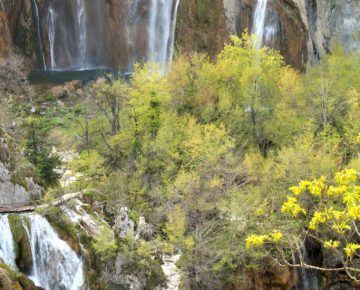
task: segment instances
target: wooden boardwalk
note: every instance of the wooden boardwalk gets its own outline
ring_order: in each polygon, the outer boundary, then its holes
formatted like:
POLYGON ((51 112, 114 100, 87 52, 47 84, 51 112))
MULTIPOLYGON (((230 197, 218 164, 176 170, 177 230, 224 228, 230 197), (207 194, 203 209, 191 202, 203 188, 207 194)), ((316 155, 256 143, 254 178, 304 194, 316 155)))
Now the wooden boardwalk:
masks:
POLYGON ((79 192, 66 194, 50 202, 46 202, 43 200, 38 200, 33 202, 33 204, 0 204, 0 214, 15 213, 21 213, 32 212, 36 210, 37 209, 43 209, 54 206, 59 206, 72 199, 77 198, 82 196, 82 194, 86 191, 81 191, 79 192))

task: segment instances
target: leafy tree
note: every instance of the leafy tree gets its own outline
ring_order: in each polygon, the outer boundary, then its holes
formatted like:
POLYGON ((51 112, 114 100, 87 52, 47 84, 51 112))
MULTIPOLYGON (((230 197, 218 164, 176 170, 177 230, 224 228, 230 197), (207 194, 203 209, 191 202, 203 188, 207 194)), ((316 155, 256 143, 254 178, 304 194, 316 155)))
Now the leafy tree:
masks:
POLYGON ((60 175, 54 170, 61 164, 60 158, 56 154, 52 153, 52 146, 48 143, 47 138, 48 134, 47 129, 44 123, 44 120, 38 117, 28 117, 24 123, 24 129, 25 155, 31 163, 32 162, 36 167, 39 175, 44 186, 48 186, 56 184, 60 175))

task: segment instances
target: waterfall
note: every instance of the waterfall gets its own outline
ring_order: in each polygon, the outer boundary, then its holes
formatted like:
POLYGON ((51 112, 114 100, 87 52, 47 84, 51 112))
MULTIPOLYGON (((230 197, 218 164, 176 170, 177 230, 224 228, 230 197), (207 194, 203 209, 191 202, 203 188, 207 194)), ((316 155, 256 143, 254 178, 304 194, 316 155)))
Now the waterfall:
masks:
POLYGON ((46 219, 39 215, 35 214, 29 214, 25 216, 29 218, 31 226, 29 230, 30 234, 30 240, 33 262, 33 270, 32 277, 36 284, 48 290, 58 290, 62 289, 75 290, 82 289, 84 284, 83 262, 65 241, 61 240, 46 219))
POLYGON ((150 61, 159 63, 162 70, 166 70, 173 57, 174 36, 175 32, 176 21, 178 5, 179 5, 179 0, 150 0, 149 15, 148 47, 148 51, 147 56, 150 61))
POLYGON ((51 67, 52 69, 56 68, 55 53, 55 28, 56 14, 54 10, 50 5, 49 9, 48 22, 48 36, 49 40, 50 52, 49 50, 50 56, 51 67))
POLYGON ((36 0, 32 0, 32 5, 34 13, 34 17, 36 29, 36 35, 38 48, 37 48, 39 56, 42 66, 43 69, 46 70, 46 65, 44 53, 43 48, 40 24, 40 20, 38 7, 37 2, 36 0))
POLYGON ((258 0, 254 16, 252 29, 252 33, 254 33, 258 38, 257 48, 261 48, 263 46, 265 27, 266 14, 267 8, 268 0, 258 0))
MULTIPOLYGON (((22 217, 23 226, 29 238, 32 258, 33 263, 30 277, 36 285, 48 290, 80 290, 85 289, 85 283, 82 259, 76 254, 66 242, 60 239, 47 220, 43 217, 37 214, 23 214, 22 217)), ((0 215, 0 259, 11 268, 18 271, 15 260, 16 260, 13 238, 7 215, 0 215)))
POLYGON ((61 1, 53 0, 49 1, 47 16, 47 29, 49 48, 49 63, 50 61, 49 70, 56 70, 88 69, 97 65, 100 53, 102 55, 104 32, 100 30, 103 26, 103 9, 104 3, 100 1, 94 1, 94 3, 84 0, 65 0, 61 1), (93 37, 91 40, 90 35, 93 37))
POLYGON ((105 0, 90 1, 84 0, 48 0, 46 17, 47 29, 43 29, 47 34, 45 41, 49 43, 43 46, 47 49, 45 54, 48 69, 53 71, 74 70, 90 70, 109 67, 126 71, 131 71, 135 62, 142 61, 158 62, 162 71, 166 71, 170 65, 173 55, 177 12, 180 0, 141 0, 115 1, 109 5, 105 0))
POLYGON ((80 66, 86 63, 87 38, 87 23, 86 19, 85 0, 76 0, 77 23, 77 26, 79 38, 78 43, 79 41, 79 55, 78 59, 80 60, 80 66))
POLYGON ((16 256, 15 258, 14 242, 7 215, 1 215, 0 218, 0 261, 4 262, 6 264, 13 270, 17 270, 16 261, 15 263, 16 256))

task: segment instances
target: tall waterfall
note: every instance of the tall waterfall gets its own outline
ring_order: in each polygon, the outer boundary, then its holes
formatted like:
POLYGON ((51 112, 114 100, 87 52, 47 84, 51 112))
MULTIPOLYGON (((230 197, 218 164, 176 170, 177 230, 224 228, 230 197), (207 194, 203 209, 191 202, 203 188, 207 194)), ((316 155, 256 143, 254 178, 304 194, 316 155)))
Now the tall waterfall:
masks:
POLYGON ((44 52, 43 47, 42 39, 42 35, 40 25, 40 20, 39 11, 37 3, 37 0, 32 0, 32 5, 36 30, 36 34, 37 44, 38 45, 37 50, 38 58, 39 58, 43 69, 45 70, 47 69, 46 64, 44 52))
POLYGON ((101 65, 101 57, 103 57, 104 36, 103 25, 104 3, 99 3, 102 1, 70 0, 64 0, 62 1, 54 0, 49 1, 47 16, 47 31, 49 47, 48 53, 50 62, 49 69, 53 70, 72 69, 85 69, 101 65), (89 35, 93 37, 90 39, 89 35))
POLYGON ((149 25, 148 56, 148 60, 160 63, 159 64, 162 69, 166 69, 167 64, 170 62, 173 56, 174 37, 175 31, 176 21, 178 5, 179 5, 179 0, 151 0, 150 4, 149 13, 149 25))
POLYGON ((258 0, 253 20, 252 34, 253 32, 258 38, 257 47, 260 48, 263 46, 264 39, 265 25, 266 16, 268 0, 258 0))
POLYGON ((76 5, 77 16, 76 14, 77 23, 76 21, 78 32, 79 38, 78 43, 79 41, 78 47, 79 45, 79 59, 81 63, 82 64, 86 64, 87 39, 87 26, 86 15, 85 0, 77 0, 75 1, 76 5))
POLYGON ((85 0, 48 0, 48 5, 45 12, 46 18, 39 21, 45 26, 44 33, 44 43, 46 63, 49 70, 78 70, 93 69, 109 67, 126 71, 132 70, 134 63, 141 61, 158 62, 162 70, 167 70, 173 56, 176 20, 179 0, 133 0, 108 2, 104 0, 89 1, 85 0))
POLYGON ((0 218, 0 261, 1 261, 8 265, 11 269, 16 270, 17 268, 15 260, 15 255, 14 244, 12 234, 9 223, 7 215, 1 215, 0 218))
MULTIPOLYGON (((35 284, 47 290, 60 290, 64 289, 71 290, 80 290, 84 289, 85 279, 84 280, 83 262, 65 241, 61 240, 49 223, 45 218, 37 214, 22 214, 23 222, 23 226, 29 237, 32 259, 33 263, 32 270, 30 277, 35 284)), ((16 270, 14 243, 12 233, 9 224, 7 214, 0 216, 0 259, 2 260, 13 269, 16 270)))

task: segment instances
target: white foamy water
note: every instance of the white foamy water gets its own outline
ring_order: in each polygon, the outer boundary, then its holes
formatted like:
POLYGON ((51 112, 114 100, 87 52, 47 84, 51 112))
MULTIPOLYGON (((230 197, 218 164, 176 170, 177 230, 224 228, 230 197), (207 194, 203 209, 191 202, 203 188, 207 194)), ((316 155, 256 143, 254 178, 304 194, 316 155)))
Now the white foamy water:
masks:
POLYGON ((8 219, 8 215, 1 215, 0 218, 0 259, 12 269, 17 271, 17 268, 15 260, 16 256, 15 257, 14 243, 13 238, 8 219))
POLYGON ((268 0, 258 0, 253 20, 252 33, 256 34, 258 38, 257 48, 261 48, 263 45, 264 39, 265 25, 266 15, 268 0))

